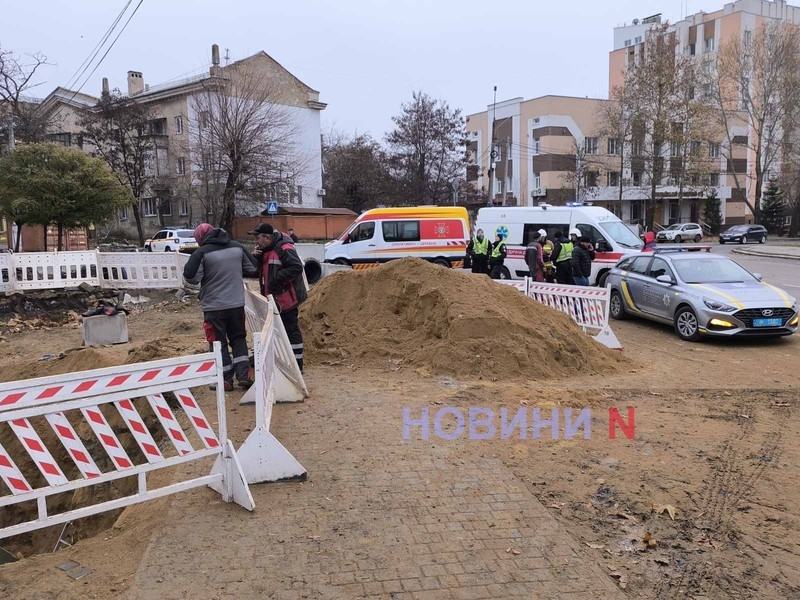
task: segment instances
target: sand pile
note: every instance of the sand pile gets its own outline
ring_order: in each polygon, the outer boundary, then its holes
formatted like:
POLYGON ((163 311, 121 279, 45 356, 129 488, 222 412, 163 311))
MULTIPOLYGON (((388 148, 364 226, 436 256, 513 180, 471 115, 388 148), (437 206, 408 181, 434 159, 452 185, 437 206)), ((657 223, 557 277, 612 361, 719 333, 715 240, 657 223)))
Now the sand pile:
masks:
POLYGON ((601 345, 580 330, 570 317, 527 298, 516 289, 499 284, 487 278, 442 268, 419 259, 401 259, 377 268, 354 272, 338 273, 323 280, 311 290, 308 300, 302 305, 300 322, 304 332, 307 357, 310 363, 346 361, 357 365, 413 367, 465 378, 478 377, 505 379, 523 378, 537 380, 617 372, 624 362, 620 354, 601 345))

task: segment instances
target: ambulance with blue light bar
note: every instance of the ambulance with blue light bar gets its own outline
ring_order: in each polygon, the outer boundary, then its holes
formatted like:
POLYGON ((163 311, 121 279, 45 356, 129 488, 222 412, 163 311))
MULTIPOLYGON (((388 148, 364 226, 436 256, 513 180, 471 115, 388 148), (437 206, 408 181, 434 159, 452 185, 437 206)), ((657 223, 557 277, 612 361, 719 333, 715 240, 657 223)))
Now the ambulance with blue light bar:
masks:
POLYGON ((558 230, 566 240, 570 230, 576 228, 591 240, 596 252, 596 258, 593 262, 590 283, 603 287, 609 272, 624 255, 641 253, 643 243, 622 220, 606 209, 573 201, 562 207, 545 204, 529 207, 493 207, 481 208, 478 212, 476 227, 480 229, 492 240, 497 232, 505 234, 507 254, 503 269, 502 277, 508 279, 519 279, 529 274, 528 266, 525 262, 525 251, 528 244, 538 238, 538 230, 545 229, 549 240, 554 241, 554 235, 558 230))
POLYGON ((339 238, 326 244, 324 262, 351 266, 355 269, 365 269, 403 257, 417 257, 444 267, 462 268, 470 233, 468 212, 462 207, 419 206, 421 207, 379 208, 364 211, 339 238))

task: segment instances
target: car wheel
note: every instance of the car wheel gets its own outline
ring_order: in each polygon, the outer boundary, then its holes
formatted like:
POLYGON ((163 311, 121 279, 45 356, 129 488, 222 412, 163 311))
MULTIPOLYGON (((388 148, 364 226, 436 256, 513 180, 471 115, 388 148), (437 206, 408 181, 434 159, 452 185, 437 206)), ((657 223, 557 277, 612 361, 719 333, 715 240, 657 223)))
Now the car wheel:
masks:
POLYGON ((167 252, 171 252, 172 250, 170 246, 166 246, 164 251, 167 252))
POLYGON ((511 280, 511 276, 509 271, 507 267, 502 267, 500 273, 500 279, 505 280, 511 280))
POLYGON ((349 261, 343 258, 338 258, 334 260, 332 264, 337 265, 346 266, 350 266, 350 265, 349 261))
POLYGON ((675 330, 681 339, 687 341, 696 341, 700 339, 699 324, 696 314, 689 306, 683 306, 676 313, 674 322, 675 330))
POLYGON ((440 258, 433 261, 433 264, 446 268, 450 268, 450 263, 446 259, 440 258))
POLYGON ((607 280, 609 275, 609 271, 607 271, 600 275, 598 282, 598 287, 603 288, 605 288, 607 284, 607 280))
POLYGON ((678 244, 681 243, 682 240, 680 235, 676 235, 673 241, 678 244))
POLYGON ((697 234, 694 238, 694 242, 697 243, 698 243, 701 241, 702 237, 701 235, 697 234))
POLYGON ((719 242, 722 246, 723 245, 726 243, 724 240, 719 240, 719 242))
POLYGON ((764 244, 766 241, 766 235, 762 235, 762 236, 759 241, 760 244, 764 244))
POLYGON ((739 244, 744 244, 746 241, 746 237, 743 235, 739 240, 739 244))
POLYGON ((612 318, 616 320, 623 320, 627 318, 627 314, 621 294, 617 290, 612 290, 610 296, 609 313, 612 318))

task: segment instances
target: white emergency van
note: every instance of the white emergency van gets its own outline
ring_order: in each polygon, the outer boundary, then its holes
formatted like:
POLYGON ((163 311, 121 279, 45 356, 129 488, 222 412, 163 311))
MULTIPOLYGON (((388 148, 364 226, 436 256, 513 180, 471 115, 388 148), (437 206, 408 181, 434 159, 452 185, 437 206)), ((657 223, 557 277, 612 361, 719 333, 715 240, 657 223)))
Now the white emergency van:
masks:
POLYGON ((490 207, 479 209, 476 228, 482 229, 492 241, 497 232, 505 234, 507 255, 502 276, 509 279, 518 279, 530 274, 525 259, 526 246, 538 237, 538 230, 544 229, 550 241, 558 231, 566 239, 571 228, 576 228, 591 240, 596 252, 596 258, 593 262, 590 284, 604 286, 606 275, 623 255, 642 252, 643 242, 616 215, 601 207, 573 203, 565 206, 556 206, 545 204, 533 207, 490 207))
POLYGON ((416 257, 447 267, 462 268, 469 237, 469 220, 467 210, 462 207, 421 206, 421 207, 380 208, 365 211, 348 227, 338 239, 327 243, 325 247, 325 262, 351 266, 356 270, 373 267, 399 258, 416 257))

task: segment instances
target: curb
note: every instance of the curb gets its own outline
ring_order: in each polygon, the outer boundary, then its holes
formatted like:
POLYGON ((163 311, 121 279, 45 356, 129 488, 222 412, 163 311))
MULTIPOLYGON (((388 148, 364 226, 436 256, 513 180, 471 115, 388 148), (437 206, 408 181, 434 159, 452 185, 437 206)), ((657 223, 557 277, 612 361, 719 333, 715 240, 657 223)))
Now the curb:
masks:
POLYGON ((797 261, 800 260, 800 256, 796 255, 790 255, 775 253, 769 253, 756 251, 752 250, 740 249, 737 248, 732 250, 733 253, 752 256, 771 258, 777 258, 782 259, 793 260, 797 261))

